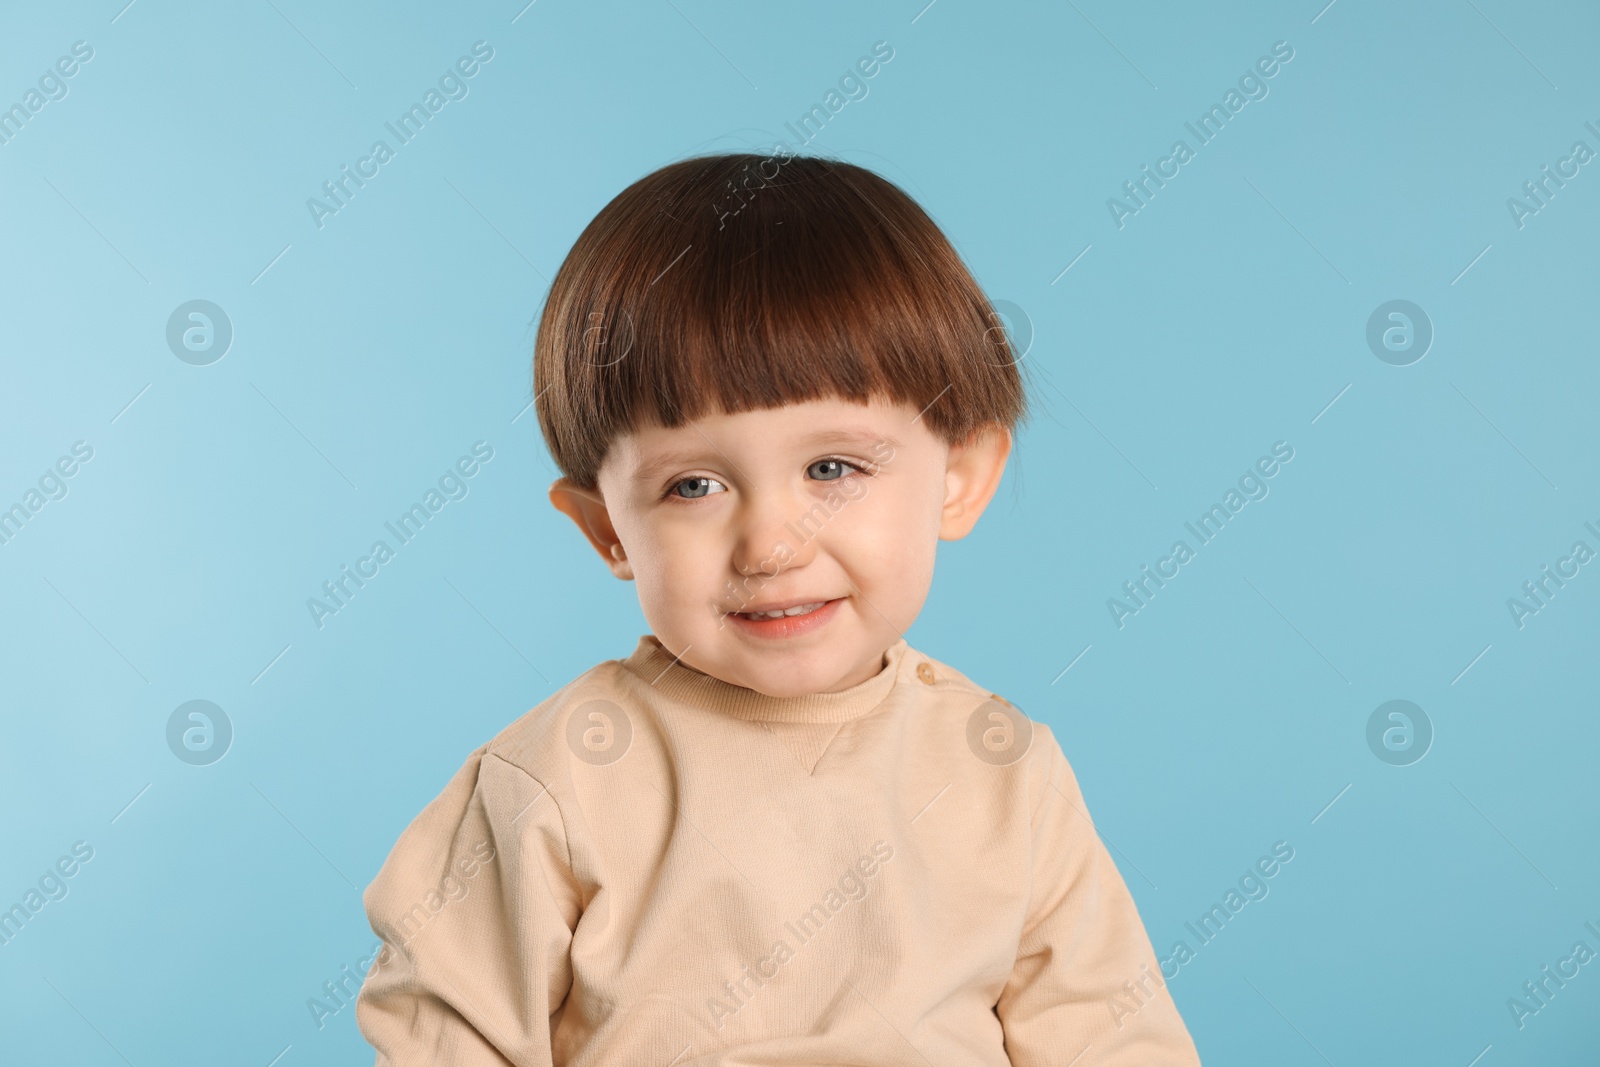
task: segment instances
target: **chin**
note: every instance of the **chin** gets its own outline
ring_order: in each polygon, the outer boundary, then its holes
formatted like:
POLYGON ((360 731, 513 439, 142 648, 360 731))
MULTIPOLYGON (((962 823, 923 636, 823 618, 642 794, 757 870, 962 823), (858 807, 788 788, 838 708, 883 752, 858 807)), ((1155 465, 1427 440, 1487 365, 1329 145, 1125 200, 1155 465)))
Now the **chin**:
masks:
POLYGON ((805 670, 763 670, 759 668, 742 672, 743 676, 735 683, 771 697, 781 698, 808 695, 818 691, 829 683, 818 683, 815 677, 805 670))
POLYGON ((820 692, 824 687, 813 682, 809 682, 805 684, 794 686, 779 687, 768 693, 770 696, 791 698, 811 695, 820 692))

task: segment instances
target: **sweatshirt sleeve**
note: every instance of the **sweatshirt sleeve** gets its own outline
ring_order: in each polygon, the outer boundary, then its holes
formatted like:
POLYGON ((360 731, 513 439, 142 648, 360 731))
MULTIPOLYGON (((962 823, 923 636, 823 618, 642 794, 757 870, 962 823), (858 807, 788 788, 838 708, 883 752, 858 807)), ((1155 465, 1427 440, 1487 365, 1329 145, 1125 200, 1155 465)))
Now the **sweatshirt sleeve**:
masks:
POLYGON ((490 751, 487 745, 473 753, 441 793, 407 826, 364 896, 365 912, 384 947, 367 974, 357 1001, 356 1018, 364 1037, 376 1050, 376 1067, 546 1067, 552 1063, 551 1018, 562 1006, 571 982, 569 948, 581 908, 581 891, 572 873, 561 811, 542 782, 490 751))
POLYGON ((1200 1061, 1191 1038, 1171 998, 1134 901, 1090 819, 1073 772, 1049 727, 1035 723, 1039 748, 1039 775, 1046 783, 1035 804, 1032 823, 1031 896, 1014 966, 995 1008, 1002 1024, 1007 1055, 1015 1067, 1197 1067, 1200 1061))

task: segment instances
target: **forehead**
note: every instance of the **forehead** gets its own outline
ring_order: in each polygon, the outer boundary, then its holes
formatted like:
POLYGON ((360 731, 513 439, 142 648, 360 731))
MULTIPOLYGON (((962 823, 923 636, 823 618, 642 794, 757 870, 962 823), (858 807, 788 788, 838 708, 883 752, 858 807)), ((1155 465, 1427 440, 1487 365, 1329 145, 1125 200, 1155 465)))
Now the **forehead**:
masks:
POLYGON ((670 468, 720 460, 736 464, 741 456, 752 457, 834 447, 867 450, 882 444, 897 450, 920 436, 932 438, 909 405, 875 400, 870 403, 828 399, 734 413, 715 413, 677 427, 643 426, 615 440, 603 465, 619 476, 633 480, 647 480, 670 473, 670 468))

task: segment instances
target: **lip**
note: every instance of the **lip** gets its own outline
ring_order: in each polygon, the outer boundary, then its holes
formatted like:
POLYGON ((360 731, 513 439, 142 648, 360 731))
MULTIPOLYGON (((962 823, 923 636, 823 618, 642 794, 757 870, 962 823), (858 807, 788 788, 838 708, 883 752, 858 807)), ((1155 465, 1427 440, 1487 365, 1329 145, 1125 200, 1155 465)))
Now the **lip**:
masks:
MULTIPOLYGON (((724 616, 740 631, 757 637, 771 639, 784 639, 796 637, 816 630, 827 624, 837 613, 844 598, 837 598, 826 602, 822 606, 807 614, 762 620, 748 619, 734 613, 728 613, 724 616)), ((778 604, 770 608, 748 610, 776 610, 778 604)), ((816 601, 799 601, 805 603, 816 601)))

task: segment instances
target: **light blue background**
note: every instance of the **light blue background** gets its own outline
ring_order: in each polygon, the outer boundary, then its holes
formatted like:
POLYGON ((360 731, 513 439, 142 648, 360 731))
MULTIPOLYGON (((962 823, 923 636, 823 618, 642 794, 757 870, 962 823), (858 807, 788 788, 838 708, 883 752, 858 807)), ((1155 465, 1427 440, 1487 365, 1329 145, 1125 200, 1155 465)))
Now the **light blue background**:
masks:
POLYGON ((1491 0, 1184 5, 911 3, 744 5, 706 0, 369 5, 356 11, 291 0, 225 5, 111 1, 10 6, 0 21, 0 105, 15 101, 78 39, 95 57, 0 152, 0 506, 10 506, 80 438, 95 455, 0 553, 0 908, 81 839, 95 856, 0 954, 0 1060, 10 1063, 299 1065, 371 1062, 349 1009, 316 1026, 305 1002, 373 946, 359 896, 402 829, 476 746, 586 668, 629 652, 645 627, 631 586, 612 580, 543 493, 554 476, 529 405, 531 335, 549 281, 582 226, 629 181, 690 153, 767 148, 880 39, 896 54, 808 148, 868 166, 901 184, 940 222, 991 297, 1023 308, 1040 392, 1002 490, 972 537, 948 545, 911 644, 1003 694, 1057 731, 1161 955, 1278 840, 1296 856, 1171 985, 1207 1064, 1592 1064, 1600 1043, 1600 961, 1589 965, 1519 1031, 1505 1002, 1600 923, 1600 730, 1595 719, 1600 563, 1591 563, 1519 630, 1505 602, 1600 523, 1594 326, 1600 163, 1590 164, 1519 230, 1505 202, 1600 123, 1599 14, 1591 4, 1491 0), (318 630, 305 603, 479 439, 495 458, 344 610, 318 630), (495 52, 470 85, 319 231, 304 205, 478 39, 495 52), (1120 630, 1105 605, 1280 439, 1295 456, 1221 534, 1120 630), (1280 39, 1295 58, 1122 229, 1105 205, 1280 39), (230 352, 209 367, 180 362, 163 338, 173 308, 199 297, 223 306, 236 331, 230 352), (1366 348, 1367 315, 1396 297, 1426 308, 1437 335, 1420 363, 1391 367, 1366 348), (1420 763, 1391 767, 1367 749, 1367 716, 1395 697, 1424 707, 1437 735, 1420 763), (186 766, 165 745, 167 716, 197 697, 224 707, 236 736, 220 763, 186 766))

